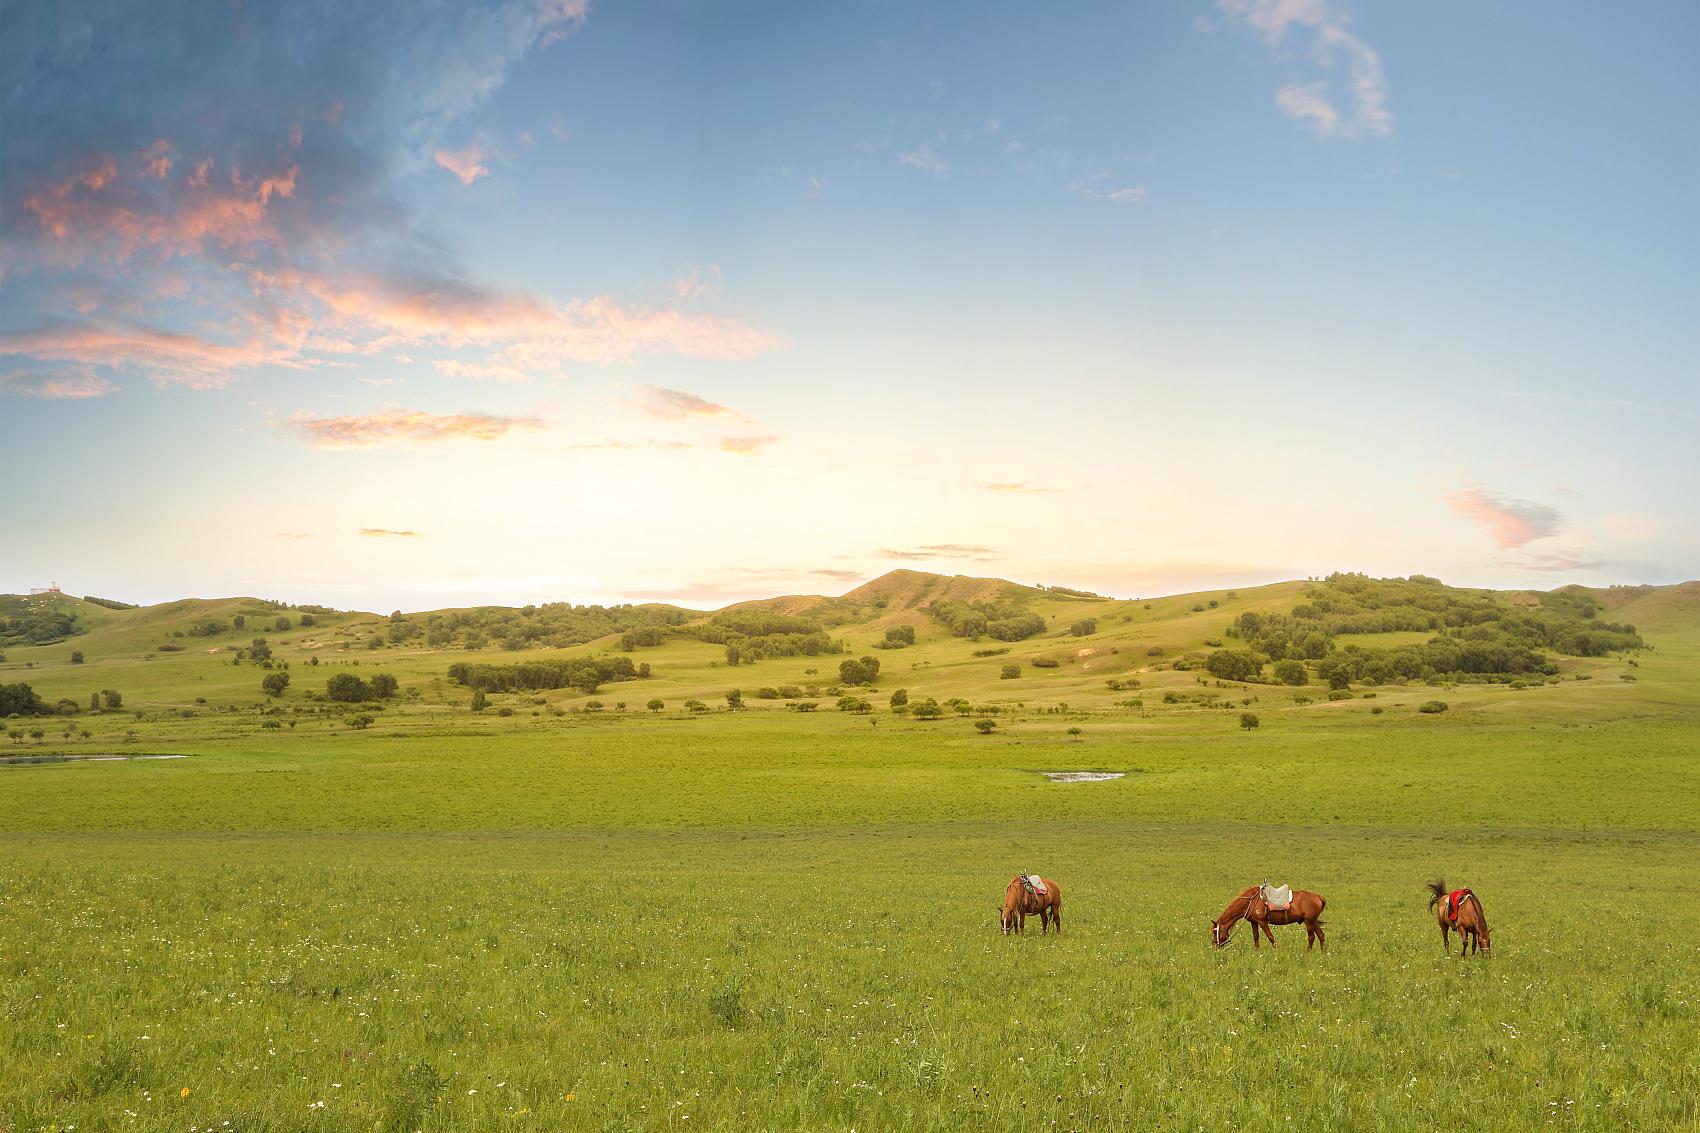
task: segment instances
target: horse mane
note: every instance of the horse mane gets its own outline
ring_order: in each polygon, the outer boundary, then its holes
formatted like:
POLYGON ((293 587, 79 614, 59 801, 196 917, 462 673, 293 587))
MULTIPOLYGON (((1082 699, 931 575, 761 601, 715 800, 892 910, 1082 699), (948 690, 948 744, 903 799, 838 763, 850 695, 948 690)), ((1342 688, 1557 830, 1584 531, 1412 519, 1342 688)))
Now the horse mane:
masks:
POLYGON ((1444 878, 1437 878, 1427 883, 1427 887, 1431 894, 1428 907, 1432 910, 1435 906, 1446 894, 1444 878))

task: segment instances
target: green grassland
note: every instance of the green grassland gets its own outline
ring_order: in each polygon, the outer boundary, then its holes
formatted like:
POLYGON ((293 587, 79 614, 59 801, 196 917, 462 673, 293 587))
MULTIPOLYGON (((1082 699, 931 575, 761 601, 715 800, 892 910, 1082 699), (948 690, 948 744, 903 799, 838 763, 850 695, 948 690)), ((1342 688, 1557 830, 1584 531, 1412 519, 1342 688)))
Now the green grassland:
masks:
MULTIPOLYGON (((1555 682, 1356 685, 1336 701, 1319 688, 1221 682, 1175 661, 1208 653, 1240 612, 1284 613, 1307 596, 1305 582, 1131 602, 1020 590, 1048 630, 1015 643, 952 637, 922 605, 1010 593, 996 582, 898 572, 840 599, 780 598, 766 608, 816 614, 834 637, 883 661, 868 716, 834 711, 839 654, 726 665, 723 647, 675 634, 629 655, 652 665, 651 679, 493 696, 481 714, 446 673, 452 662, 621 654, 617 633, 562 650, 367 645, 387 617, 343 612, 274 632, 279 611, 248 598, 119 610, 54 596, 83 631, 49 644, 4 646, 0 682, 27 681, 48 703, 118 689, 122 710, 11 719, 3 756, 179 754, 189 758, 0 767, 0 1130, 695 1129, 1697 1128, 1700 1048, 1700 584, 1594 592, 1607 617, 1635 624, 1647 648, 1597 657, 1559 657, 1555 682), (1305 954, 1298 929, 1276 929, 1281 949, 1209 948, 1206 923, 1239 888, 1267 877, 1327 895, 1328 952, 1305 954), (1422 882, 1437 875, 1478 890, 1495 930, 1492 960, 1444 958, 1422 882), (1065 893, 1062 936, 999 937, 994 906, 1018 867, 1056 877, 1065 893), (393 673, 403 690, 362 729, 319 694, 335 673, 393 673), (972 701, 971 714, 923 721, 886 708, 892 690, 972 701), (261 668, 236 653, 262 632, 293 679, 282 698, 260 693, 261 668), (812 713, 753 695, 783 685, 823 686, 812 713), (1107 783, 1050 784, 1041 770, 1125 771, 1107 783), (211 637, 173 635, 241 613, 250 624, 211 637), (915 646, 872 651, 892 625, 914 626, 915 646)), ((1396 634, 1341 635, 1340 644, 1410 644, 1396 634)))

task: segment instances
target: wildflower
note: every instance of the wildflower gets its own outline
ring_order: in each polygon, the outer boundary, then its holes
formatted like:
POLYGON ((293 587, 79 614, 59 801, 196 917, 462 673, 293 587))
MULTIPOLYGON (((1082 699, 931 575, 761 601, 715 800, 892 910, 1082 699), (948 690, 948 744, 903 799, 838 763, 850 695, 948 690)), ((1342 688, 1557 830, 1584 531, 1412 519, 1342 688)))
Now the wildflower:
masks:
POLYGON ((564 1097, 565 1101, 570 1103, 576 1100, 576 1094, 573 1092, 568 1092, 564 1097))
POLYGON ((183 1087, 180 1092, 180 1098, 189 1098, 191 1091, 189 1087, 183 1087))

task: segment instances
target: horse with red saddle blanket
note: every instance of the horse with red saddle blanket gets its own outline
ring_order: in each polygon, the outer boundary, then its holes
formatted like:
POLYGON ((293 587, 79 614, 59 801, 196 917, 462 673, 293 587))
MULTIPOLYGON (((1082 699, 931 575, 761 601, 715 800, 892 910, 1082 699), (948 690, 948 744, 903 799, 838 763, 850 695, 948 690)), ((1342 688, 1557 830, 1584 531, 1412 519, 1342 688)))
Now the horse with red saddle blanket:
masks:
POLYGON ((1460 936, 1462 956, 1474 952, 1491 954, 1491 933, 1480 901, 1469 888, 1448 891, 1443 879, 1437 879, 1426 884, 1431 896, 1428 906, 1435 911, 1443 940, 1443 947, 1450 956, 1450 933, 1455 930, 1460 936))

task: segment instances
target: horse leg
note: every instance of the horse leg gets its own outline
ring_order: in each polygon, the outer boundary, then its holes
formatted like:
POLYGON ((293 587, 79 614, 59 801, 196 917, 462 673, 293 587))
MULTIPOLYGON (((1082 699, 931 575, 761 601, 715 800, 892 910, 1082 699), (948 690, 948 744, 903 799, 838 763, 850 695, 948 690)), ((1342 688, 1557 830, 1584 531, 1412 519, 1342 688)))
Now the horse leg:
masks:
POLYGON ((1315 941, 1316 931, 1312 923, 1308 921, 1305 924, 1307 940, 1307 952, 1311 951, 1315 941))
POLYGON ((1439 926, 1443 940, 1443 952, 1450 957, 1450 949, 1449 928, 1443 921, 1439 926))
POLYGON ((1042 927, 1042 935, 1048 934, 1050 923, 1050 918, 1049 911, 1047 906, 1041 906, 1040 912, 1040 916, 1042 927))
POLYGON ((1276 942, 1267 920, 1262 923, 1262 929, 1269 944, 1272 949, 1276 949, 1276 942))
POLYGON ((1060 934, 1060 902, 1052 907, 1051 912, 1052 924, 1056 931, 1060 934))

